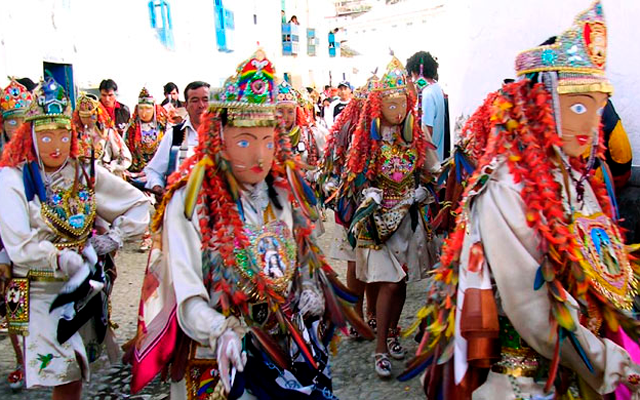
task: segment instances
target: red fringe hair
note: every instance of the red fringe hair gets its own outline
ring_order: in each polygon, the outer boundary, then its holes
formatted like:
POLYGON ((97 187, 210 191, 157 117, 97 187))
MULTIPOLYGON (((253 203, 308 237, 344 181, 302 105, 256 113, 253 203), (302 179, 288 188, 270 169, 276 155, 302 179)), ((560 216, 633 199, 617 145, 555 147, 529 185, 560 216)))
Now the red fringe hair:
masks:
POLYGON ((351 139, 359 120, 363 106, 365 102, 364 99, 353 97, 351 100, 338 116, 331 129, 327 139, 324 151, 325 157, 333 151, 334 163, 334 167, 338 170, 342 170, 342 165, 336 165, 335 162, 341 160, 348 149, 347 147, 338 146, 338 136, 345 124, 350 124, 350 126, 348 134, 351 139))
MULTIPOLYGON (((26 161, 29 162, 37 160, 32 138, 32 122, 25 122, 20 127, 5 147, 0 162, 0 167, 17 167, 26 161)), ((70 158, 76 159, 78 153, 78 138, 74 127, 72 123, 71 136, 71 147, 70 158)))

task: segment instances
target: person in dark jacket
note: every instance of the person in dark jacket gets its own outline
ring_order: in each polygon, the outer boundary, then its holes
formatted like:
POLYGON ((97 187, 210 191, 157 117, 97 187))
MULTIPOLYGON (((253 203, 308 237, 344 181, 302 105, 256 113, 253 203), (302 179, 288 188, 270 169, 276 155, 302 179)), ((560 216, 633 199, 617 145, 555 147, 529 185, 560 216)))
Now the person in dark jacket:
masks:
POLYGON ((165 106, 166 104, 170 103, 176 108, 182 107, 185 105, 179 99, 179 90, 176 84, 172 82, 168 82, 163 88, 165 99, 162 101, 161 106, 165 106))
POLYGON ((114 122, 117 131, 122 137, 122 135, 128 124, 130 119, 130 111, 128 107, 116 100, 118 87, 115 81, 111 79, 106 79, 101 82, 99 87, 100 93, 100 101, 106 109, 109 115, 114 122))

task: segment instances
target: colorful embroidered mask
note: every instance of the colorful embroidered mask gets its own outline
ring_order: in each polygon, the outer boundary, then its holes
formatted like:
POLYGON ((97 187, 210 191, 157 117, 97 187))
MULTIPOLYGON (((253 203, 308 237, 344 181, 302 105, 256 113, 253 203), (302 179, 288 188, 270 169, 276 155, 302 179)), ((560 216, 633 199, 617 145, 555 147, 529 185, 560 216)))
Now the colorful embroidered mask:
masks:
POLYGON ((227 125, 242 127, 265 126, 276 126, 277 120, 275 115, 276 93, 276 87, 274 79, 275 67, 266 57, 263 50, 258 50, 251 58, 241 63, 236 70, 236 74, 228 79, 220 90, 211 92, 210 110, 214 111, 223 109, 227 109, 227 125))
POLYGON ((607 30, 600 1, 596 1, 591 7, 577 16, 572 26, 560 35, 553 44, 541 46, 522 52, 516 58, 515 65, 517 76, 546 71, 558 71, 558 94, 592 92, 596 91, 611 94, 613 90, 613 86, 605 76, 605 70, 607 47, 607 30))
POLYGON ((2 91, 2 98, 0 98, 0 108, 2 111, 2 116, 5 118, 12 116, 20 116, 24 114, 31 104, 33 100, 33 97, 26 87, 22 85, 13 79, 12 78, 10 84, 2 91))
POLYGON ((34 90, 35 98, 28 110, 26 114, 25 122, 33 122, 35 131, 49 130, 62 128, 71 130, 71 105, 63 87, 56 82, 53 77, 49 77, 46 81, 40 83, 40 85, 34 90))
POLYGON ((153 97, 148 91, 145 87, 143 87, 139 94, 138 99, 138 104, 156 105, 153 97))

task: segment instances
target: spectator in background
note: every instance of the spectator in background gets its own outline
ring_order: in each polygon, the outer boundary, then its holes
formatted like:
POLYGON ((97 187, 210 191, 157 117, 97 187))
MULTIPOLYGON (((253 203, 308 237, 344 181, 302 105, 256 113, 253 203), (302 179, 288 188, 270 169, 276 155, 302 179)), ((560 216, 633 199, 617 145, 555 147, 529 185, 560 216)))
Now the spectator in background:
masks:
POLYGON ((115 81, 111 79, 105 79, 99 84, 100 96, 100 101, 113 121, 117 131, 121 137, 129 122, 130 116, 129 108, 116 100, 118 87, 115 81))
POLYGON ((179 90, 176 84, 172 82, 168 82, 163 88, 165 99, 162 101, 161 106, 164 106, 170 103, 174 108, 183 107, 183 103, 179 100, 179 90))
POLYGON ((331 85, 326 85, 325 84, 323 93, 324 97, 330 97, 331 95, 331 89, 332 89, 331 85))
POLYGON ((281 20, 282 24, 286 24, 286 14, 284 10, 281 10, 281 20))
POLYGON ((327 128, 331 130, 333 123, 352 98, 352 87, 348 81, 342 81, 338 86, 337 92, 338 96, 338 99, 332 102, 329 110, 328 115, 325 115, 325 119, 327 124, 327 128))
POLYGON ((297 16, 293 15, 289 21, 290 25, 291 24, 299 25, 298 18, 297 20, 297 16))
POLYGON ((322 101, 320 109, 320 120, 324 127, 328 129, 329 129, 327 125, 328 117, 331 104, 331 99, 327 97, 324 97, 322 101))
POLYGON ((185 159, 193 153, 193 149, 198 143, 197 130, 201 122, 201 116, 208 106, 210 85, 202 81, 195 81, 188 84, 184 91, 186 108, 188 114, 182 123, 166 130, 154 156, 144 169, 147 179, 145 188, 150 189, 155 195, 161 196, 164 191, 167 177, 176 170, 185 159))
POLYGON ((449 150, 449 138, 446 138, 445 126, 446 114, 445 99, 445 95, 441 87, 437 81, 438 77, 438 64, 435 58, 429 52, 419 51, 407 60, 407 70, 411 75, 414 82, 421 78, 426 81, 426 85, 422 91, 422 122, 424 131, 429 133, 432 141, 437 148, 438 156, 441 162, 448 156, 449 150))

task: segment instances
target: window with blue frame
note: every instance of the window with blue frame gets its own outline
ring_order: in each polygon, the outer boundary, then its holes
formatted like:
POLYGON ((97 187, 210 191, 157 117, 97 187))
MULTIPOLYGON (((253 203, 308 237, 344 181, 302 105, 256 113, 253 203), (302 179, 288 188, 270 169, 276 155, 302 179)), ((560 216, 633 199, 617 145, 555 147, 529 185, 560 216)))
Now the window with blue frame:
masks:
POLYGON ((173 28, 172 29, 171 11, 170 4, 165 0, 149 0, 148 5, 151 28, 155 30, 159 39, 165 47, 171 50, 174 50, 173 28))
POLYGON ((235 29, 234 15, 232 11, 224 7, 222 0, 214 0, 214 13, 216 36, 216 42, 218 50, 222 52, 232 52, 234 48, 233 41, 233 33, 235 29))
POLYGON ((314 28, 307 28, 307 55, 312 56, 316 56, 316 48, 318 41, 316 37, 316 33, 314 28))
POLYGON ((283 55, 297 55, 299 52, 299 25, 292 23, 286 23, 282 25, 281 34, 282 32, 282 49, 283 55))

